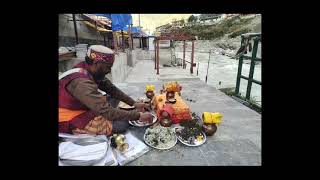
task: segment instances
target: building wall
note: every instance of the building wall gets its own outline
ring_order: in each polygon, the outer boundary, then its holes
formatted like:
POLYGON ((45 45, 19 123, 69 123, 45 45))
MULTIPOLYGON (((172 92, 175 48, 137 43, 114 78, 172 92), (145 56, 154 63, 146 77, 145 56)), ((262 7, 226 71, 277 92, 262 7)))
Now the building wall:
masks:
POLYGON ((131 51, 127 50, 127 63, 129 67, 134 67, 137 61, 137 52, 142 50, 137 48, 131 51))
POLYGON ((63 61, 59 61, 59 72, 63 72, 62 73, 73 68, 73 66, 74 66, 79 63, 86 60, 79 58, 71 58, 73 59, 63 61))
POLYGON ((119 83, 124 82, 124 81, 128 75, 129 71, 129 66, 127 64, 128 59, 127 58, 127 53, 121 52, 120 51, 118 55, 115 55, 115 59, 111 72, 111 79, 113 83, 119 83))
MULTIPOLYGON (((72 20, 72 14, 59 14, 59 36, 75 37, 74 25, 73 21, 69 21, 67 20, 72 20)), ((78 36, 85 39, 89 39, 96 40, 98 36, 98 40, 102 40, 103 42, 103 37, 96 34, 98 33, 94 30, 95 29, 89 27, 81 21, 77 21, 76 24, 77 24, 78 36)), ((83 19, 78 15, 74 16, 79 20, 83 19)))
MULTIPOLYGON (((59 14, 59 46, 75 46, 76 44, 74 25, 72 17, 72 14, 59 14)), ((93 29, 93 28, 89 27, 81 21, 76 21, 79 41, 80 44, 97 44, 104 45, 104 40, 103 35, 93 29)), ((107 38, 106 36, 106 42, 108 47, 111 47, 111 41, 110 36, 109 34, 107 38)), ((74 16, 79 20, 83 19, 78 15, 74 16)))
POLYGON ((135 55, 136 61, 143 60, 154 60, 155 55, 155 51, 144 50, 140 49, 135 49, 135 55))
MULTIPOLYGON (((76 41, 75 37, 69 37, 63 36, 59 36, 59 47, 71 47, 75 46, 76 42, 76 41)), ((79 43, 84 44, 88 44, 89 46, 92 45, 105 45, 103 39, 102 41, 100 40, 96 41, 98 40, 87 39, 79 38, 79 43)), ((111 47, 111 42, 106 40, 107 41, 106 44, 107 47, 111 47)))
MULTIPOLYGON (((119 52, 119 54, 117 55, 115 55, 115 60, 111 70, 111 74, 108 74, 107 77, 108 78, 114 83, 119 83, 124 82, 129 73, 130 67, 129 69, 128 63, 130 56, 128 56, 126 52, 119 52)), ((86 60, 79 58, 72 58, 72 59, 64 61, 60 61, 59 64, 59 72, 64 72, 71 69, 77 64, 86 60)), ((134 52, 133 51, 132 62, 133 60, 132 66, 134 66, 136 62, 136 60, 134 52)))
POLYGON ((140 39, 138 38, 133 38, 133 47, 136 48, 140 48, 140 39))
MULTIPOLYGON (((119 54, 115 56, 115 61, 112 68, 111 73, 106 76, 108 78, 114 83, 119 83, 124 82, 130 70, 129 66, 133 67, 136 63, 137 58, 136 57, 136 51, 131 52, 127 51, 128 52, 119 52, 119 54)), ((72 20, 72 14, 59 14, 59 46, 75 46, 76 42, 74 26, 73 21, 68 21, 68 19, 72 20)), ((79 43, 83 43, 91 45, 96 44, 104 45, 104 39, 102 35, 97 36, 97 32, 93 29, 84 24, 82 21, 77 21, 77 28, 79 40, 79 43)), ((59 72, 64 72, 70 69, 75 65, 84 60, 79 58, 74 58, 64 61, 59 61, 59 72)), ((112 44, 112 34, 108 34, 109 38, 106 38, 107 46, 110 48, 112 44)), ((80 17, 76 15, 76 19, 81 19, 80 17)), ((118 40, 121 41, 120 37, 118 40)), ((139 46, 139 40, 138 43, 139 46)))
POLYGON ((149 42, 148 46, 149 44, 149 49, 150 51, 154 51, 154 44, 153 40, 154 42, 154 37, 149 37, 149 42))

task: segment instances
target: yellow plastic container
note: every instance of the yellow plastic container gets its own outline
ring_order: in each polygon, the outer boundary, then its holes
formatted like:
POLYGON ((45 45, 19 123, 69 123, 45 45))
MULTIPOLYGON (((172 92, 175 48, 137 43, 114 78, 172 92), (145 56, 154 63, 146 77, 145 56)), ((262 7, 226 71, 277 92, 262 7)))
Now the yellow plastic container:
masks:
POLYGON ((154 85, 146 85, 146 91, 154 91, 155 88, 154 85))
POLYGON ((209 124, 215 124, 219 125, 221 122, 221 120, 223 116, 221 113, 215 112, 216 113, 208 112, 203 112, 202 118, 203 118, 204 123, 209 124))

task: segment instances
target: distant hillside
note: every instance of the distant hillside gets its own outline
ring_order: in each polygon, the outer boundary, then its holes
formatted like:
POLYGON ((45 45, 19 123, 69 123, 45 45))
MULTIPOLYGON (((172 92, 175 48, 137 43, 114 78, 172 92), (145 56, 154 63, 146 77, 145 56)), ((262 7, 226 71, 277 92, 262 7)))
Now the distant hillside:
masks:
MULTIPOLYGON (((235 54, 240 47, 241 43, 241 39, 240 35, 246 32, 261 33, 261 16, 259 15, 254 17, 252 16, 240 16, 240 18, 232 18, 228 20, 220 20, 219 24, 208 26, 201 26, 197 25, 189 28, 184 28, 183 31, 187 31, 199 37, 195 44, 195 51, 201 51, 208 52, 210 49, 217 53, 231 57, 234 57, 235 54)), ((176 47, 175 45, 177 51, 183 51, 183 42, 176 42, 176 47)), ((191 42, 187 42, 187 51, 191 51, 191 42)), ((259 58, 261 56, 260 48, 258 49, 259 58)))
POLYGON ((259 15, 254 16, 250 15, 239 15, 241 16, 236 16, 229 19, 224 19, 219 22, 219 23, 212 25, 196 25, 189 27, 185 27, 180 30, 193 34, 199 38, 201 40, 212 40, 225 36, 226 34, 228 38, 234 38, 244 33, 253 32, 261 32, 261 16, 259 15))

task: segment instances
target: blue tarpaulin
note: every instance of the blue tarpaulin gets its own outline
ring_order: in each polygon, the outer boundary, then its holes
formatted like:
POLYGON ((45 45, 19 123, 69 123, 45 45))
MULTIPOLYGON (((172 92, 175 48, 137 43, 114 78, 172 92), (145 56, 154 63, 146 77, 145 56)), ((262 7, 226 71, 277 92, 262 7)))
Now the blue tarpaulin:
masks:
POLYGON ((124 28, 127 28, 127 25, 131 25, 132 23, 132 18, 131 14, 95 14, 98 16, 103 16, 108 18, 111 19, 112 23, 112 30, 115 31, 124 30, 124 28))
POLYGON ((111 14, 112 25, 112 29, 113 31, 124 30, 124 28, 128 25, 132 24, 132 16, 129 14, 111 14))

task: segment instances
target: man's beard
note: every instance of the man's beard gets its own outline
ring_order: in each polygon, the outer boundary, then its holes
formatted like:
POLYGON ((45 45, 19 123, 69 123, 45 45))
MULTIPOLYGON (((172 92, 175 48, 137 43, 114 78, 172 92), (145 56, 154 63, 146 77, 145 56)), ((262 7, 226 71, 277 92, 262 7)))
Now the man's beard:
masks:
POLYGON ((94 81, 95 80, 99 81, 104 79, 106 74, 102 73, 97 73, 93 74, 94 81))

